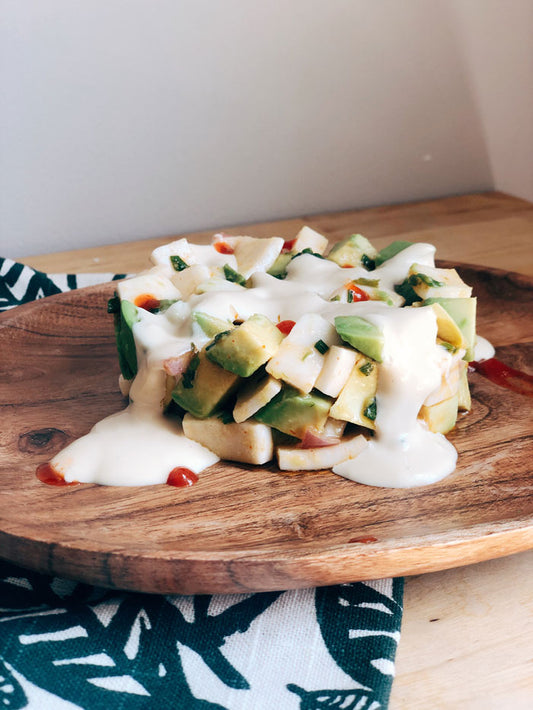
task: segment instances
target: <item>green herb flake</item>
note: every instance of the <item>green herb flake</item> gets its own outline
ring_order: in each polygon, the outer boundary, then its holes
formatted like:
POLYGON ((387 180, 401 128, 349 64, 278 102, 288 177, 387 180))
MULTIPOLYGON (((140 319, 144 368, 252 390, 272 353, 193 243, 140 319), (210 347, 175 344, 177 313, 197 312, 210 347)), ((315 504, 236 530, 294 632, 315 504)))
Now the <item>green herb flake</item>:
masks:
POLYGON ((429 287, 440 287, 444 286, 444 283, 434 279, 426 274, 421 273, 417 273, 409 276, 407 280, 411 286, 416 286, 423 283, 429 287))
POLYGON ((120 313, 120 299, 115 291, 114 296, 108 301, 107 306, 107 313, 111 314, 120 313))
POLYGON ((377 279, 357 278, 354 282, 357 284, 370 287, 377 287, 379 284, 379 280, 377 279))
POLYGON ((183 374, 182 379, 182 384, 183 388, 188 389, 192 389, 197 370, 200 362, 200 358, 198 352, 195 352, 186 370, 183 374))
POLYGON ((330 299, 330 302, 335 302, 340 301, 340 297, 338 294, 330 299))
POLYGON ((329 347, 323 340, 319 339, 314 345, 314 347, 319 353, 324 354, 329 350, 329 347))
POLYGON ((376 268, 376 264, 374 260, 369 257, 365 254, 364 253, 361 257, 361 263, 368 271, 372 271, 376 268))
POLYGON ((371 375, 369 374, 373 371, 374 365, 372 362, 368 361, 359 367, 359 371, 366 376, 371 375))
POLYGON ((372 421, 376 420, 377 412, 377 406, 375 396, 369 403, 365 409, 363 413, 366 418, 372 421))
POLYGON ((223 269, 226 280, 235 283, 244 287, 246 286, 246 279, 239 273, 227 264, 223 265, 223 269))
POLYGON ((206 352, 212 348, 224 337, 228 335, 231 331, 231 329, 227 330, 217 333, 211 343, 210 343, 205 347, 206 352))
POLYGON ((446 350, 452 354, 456 353, 458 349, 458 348, 451 344, 451 343, 444 341, 440 341, 439 344, 446 350))
POLYGON ((352 303, 354 299, 353 291, 349 288, 348 287, 347 294, 347 301, 348 303, 352 303))
POLYGON ((405 279, 401 284, 394 286, 394 291, 405 299, 405 306, 409 306, 414 303, 422 300, 414 290, 412 285, 409 283, 409 279, 405 279))
POLYGON ((309 254, 320 259, 326 258, 322 255, 318 253, 313 251, 311 248, 307 247, 293 256, 291 260, 296 258, 304 254, 309 254))
POLYGON ((169 257, 171 262, 173 269, 178 272, 182 271, 190 266, 179 256, 177 255, 173 255, 169 257))
POLYGON ((218 417, 223 424, 230 424, 235 422, 232 412, 227 410, 223 410, 218 416, 218 417))

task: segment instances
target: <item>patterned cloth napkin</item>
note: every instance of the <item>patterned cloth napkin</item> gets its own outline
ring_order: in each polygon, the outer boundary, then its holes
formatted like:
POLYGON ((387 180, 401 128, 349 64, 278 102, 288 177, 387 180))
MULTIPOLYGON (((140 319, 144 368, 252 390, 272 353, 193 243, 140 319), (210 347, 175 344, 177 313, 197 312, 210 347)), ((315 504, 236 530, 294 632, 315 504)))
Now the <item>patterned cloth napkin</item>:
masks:
MULTIPOLYGON (((0 560, 0 708, 42 710, 82 709, 87 710, 123 710, 172 708, 179 710, 376 710, 387 707, 394 672, 394 658, 401 631, 403 579, 391 579, 282 592, 229 595, 163 596, 113 591, 34 573, 0 560)), ((123 277, 111 274, 49 275, 0 257, 0 310, 67 290, 123 277)))

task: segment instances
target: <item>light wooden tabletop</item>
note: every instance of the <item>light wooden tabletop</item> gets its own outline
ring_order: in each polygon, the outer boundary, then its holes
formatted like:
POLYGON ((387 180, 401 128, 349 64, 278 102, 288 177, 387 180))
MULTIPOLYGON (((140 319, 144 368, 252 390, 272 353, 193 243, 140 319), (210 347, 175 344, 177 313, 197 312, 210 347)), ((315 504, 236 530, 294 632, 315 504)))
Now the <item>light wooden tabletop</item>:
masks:
MULTIPOLYGON (((489 710, 493 708, 519 710, 533 707, 533 550, 508 557, 450 570, 406 578, 405 609, 390 710, 445 709, 489 710)), ((511 270, 533 276, 533 204, 499 193, 482 193, 421 202, 310 216, 232 228, 222 225, 218 228, 229 233, 292 238, 301 226, 308 224, 333 240, 357 231, 364 234, 379 248, 396 238, 436 244, 438 258, 511 270)), ((146 267, 149 253, 156 246, 170 241, 173 235, 158 238, 102 247, 28 257, 22 262, 49 273, 70 272, 135 272, 146 267)), ((215 230, 192 234, 207 241, 215 230)))

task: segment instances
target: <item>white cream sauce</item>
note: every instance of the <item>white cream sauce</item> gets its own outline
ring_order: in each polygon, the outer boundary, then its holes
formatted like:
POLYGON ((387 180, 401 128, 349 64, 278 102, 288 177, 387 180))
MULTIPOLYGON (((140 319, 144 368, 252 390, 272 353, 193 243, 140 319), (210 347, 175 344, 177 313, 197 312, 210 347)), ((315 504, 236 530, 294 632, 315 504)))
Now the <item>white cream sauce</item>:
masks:
MULTIPOLYGON (((218 460, 216 455, 183 435, 179 423, 162 415, 162 402, 165 396, 166 377, 161 365, 165 359, 189 351, 192 343, 199 349, 209 340, 190 318, 195 310, 225 320, 246 319, 258 312, 275 322, 298 319, 306 313, 318 313, 332 323, 337 315, 359 315, 378 325, 384 332, 383 360, 378 376, 376 434, 358 457, 335 466, 334 472, 349 479, 374 486, 405 487, 424 485, 439 480, 453 471, 456 463, 456 451, 443 435, 430 433, 416 416, 427 396, 438 387, 442 373, 449 366, 444 349, 436 344, 436 319, 432 309, 395 308, 378 301, 351 303, 329 302, 329 296, 356 278, 379 279, 379 288, 393 290, 394 284, 402 282, 413 262, 434 266, 434 246, 415 243, 370 273, 361 267, 344 269, 329 261, 305 254, 290 262, 287 278, 282 281, 259 271, 251 277, 251 289, 223 281, 218 290, 212 281, 207 289, 173 305, 164 313, 156 315, 140 309, 140 319, 133 327, 137 350, 138 372, 129 392, 130 404, 125 410, 101 421, 85 436, 74 442, 52 460, 52 464, 67 480, 125 486, 164 483, 173 467, 183 466, 197 473, 218 460)), ((161 266, 161 271, 169 276, 173 273, 161 266)), ((218 252, 213 261, 220 262, 218 252)))
POLYGON ((486 339, 481 336, 477 335, 476 340, 474 355, 474 360, 479 362, 480 361, 490 359, 495 356, 495 349, 493 345, 486 339))

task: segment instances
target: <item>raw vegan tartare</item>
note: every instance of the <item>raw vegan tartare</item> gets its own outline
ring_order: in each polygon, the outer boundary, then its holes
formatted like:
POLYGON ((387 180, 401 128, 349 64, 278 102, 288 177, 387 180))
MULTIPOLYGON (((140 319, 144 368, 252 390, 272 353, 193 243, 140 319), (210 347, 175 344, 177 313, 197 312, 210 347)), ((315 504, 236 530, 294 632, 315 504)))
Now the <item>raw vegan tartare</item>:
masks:
POLYGON ((471 408, 466 368, 476 348, 476 300, 455 269, 435 268, 433 245, 396 241, 378 252, 364 235, 354 234, 330 247, 327 238, 306 226, 292 240, 216 234, 209 245, 197 245, 183 238, 154 250, 151 269, 120 282, 107 310, 113 314, 121 373, 119 386, 130 402, 124 410, 101 421, 88 434, 69 445, 50 462, 63 480, 114 485, 144 485, 170 482, 169 475, 190 485, 201 471, 222 459, 248 465, 264 465, 273 460, 281 470, 332 470, 343 477, 371 485, 394 487, 418 486, 438 481, 456 469, 457 452, 445 436, 455 425, 458 413, 471 408))

